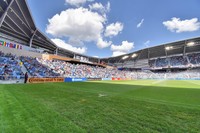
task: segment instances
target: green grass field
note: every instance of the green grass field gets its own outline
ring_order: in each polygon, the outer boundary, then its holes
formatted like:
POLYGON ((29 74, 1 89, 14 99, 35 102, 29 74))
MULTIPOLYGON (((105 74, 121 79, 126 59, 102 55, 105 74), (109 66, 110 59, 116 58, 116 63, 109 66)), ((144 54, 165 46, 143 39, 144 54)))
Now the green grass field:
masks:
POLYGON ((36 84, 0 85, 0 133, 61 133, 59 132, 68 133, 72 132, 77 133, 81 132, 98 133, 104 133, 147 132, 169 132, 173 133, 177 132, 184 133, 200 132, 200 81, 173 81, 139 80, 137 81, 125 81, 111 82, 111 81, 75 83, 58 83, 36 84))

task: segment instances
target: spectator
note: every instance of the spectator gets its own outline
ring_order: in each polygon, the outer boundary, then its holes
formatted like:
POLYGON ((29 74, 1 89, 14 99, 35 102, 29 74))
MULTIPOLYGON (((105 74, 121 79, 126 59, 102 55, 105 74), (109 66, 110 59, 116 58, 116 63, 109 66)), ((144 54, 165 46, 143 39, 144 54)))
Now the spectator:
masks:
POLYGON ((24 83, 27 83, 28 77, 28 73, 26 72, 25 74, 24 83))

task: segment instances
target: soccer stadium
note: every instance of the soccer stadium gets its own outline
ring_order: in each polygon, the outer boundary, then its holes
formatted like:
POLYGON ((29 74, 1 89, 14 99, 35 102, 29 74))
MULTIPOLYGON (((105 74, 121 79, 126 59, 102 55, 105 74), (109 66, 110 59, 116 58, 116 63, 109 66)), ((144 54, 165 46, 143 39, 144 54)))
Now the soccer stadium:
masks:
MULTIPOLYGON (((105 57, 95 57, 76 51, 62 47, 56 44, 49 35, 44 33, 36 24, 29 3, 30 0, 0 0, 0 132, 5 133, 42 133, 46 132, 59 133, 68 133, 75 132, 103 133, 150 132, 187 132, 191 133, 200 132, 200 37, 191 37, 141 48, 120 55, 105 57)), ((91 11, 85 9, 84 11, 93 13, 92 9, 97 9, 97 5, 93 7, 89 5, 91 11)), ((110 4, 110 2, 105 9, 101 8, 106 14, 110 4)), ((144 18, 136 27, 141 28, 144 18)), ((75 7, 80 10, 86 7, 75 7)), ((200 27, 200 21, 196 26, 200 27)), ((108 32, 105 36, 109 36, 108 32)), ((89 3, 95 1, 88 1, 89 3)))

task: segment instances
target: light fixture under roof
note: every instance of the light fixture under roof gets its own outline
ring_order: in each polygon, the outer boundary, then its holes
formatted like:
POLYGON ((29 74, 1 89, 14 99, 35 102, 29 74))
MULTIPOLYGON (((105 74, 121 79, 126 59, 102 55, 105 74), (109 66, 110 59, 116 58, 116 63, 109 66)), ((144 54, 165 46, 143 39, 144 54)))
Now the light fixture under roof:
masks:
POLYGON ((137 54, 135 52, 131 57, 133 58, 137 56, 137 54))
POLYGON ((124 60, 126 59, 130 56, 125 56, 121 58, 124 60))
POLYGON ((189 42, 188 41, 187 46, 194 46, 195 44, 195 42, 189 42))
POLYGON ((166 50, 170 50, 173 49, 173 46, 169 46, 165 47, 166 50))

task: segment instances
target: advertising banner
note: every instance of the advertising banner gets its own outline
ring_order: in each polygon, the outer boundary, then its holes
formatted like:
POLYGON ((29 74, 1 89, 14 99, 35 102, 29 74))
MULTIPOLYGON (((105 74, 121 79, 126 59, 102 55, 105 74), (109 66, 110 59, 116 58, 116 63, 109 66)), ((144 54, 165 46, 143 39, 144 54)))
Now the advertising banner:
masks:
POLYGON ((130 78, 122 78, 119 80, 133 80, 130 78))
POLYGON ((102 78, 103 81, 107 81, 112 80, 112 78, 102 78))
POLYGON ((101 78, 89 78, 86 80, 91 81, 101 81, 103 79, 101 78))
POLYGON ((120 78, 112 78, 112 80, 117 80, 117 81, 122 79, 120 78))
POLYGON ((29 78, 28 81, 30 83, 40 83, 53 82, 64 82, 64 78, 29 78))
POLYGON ((82 82, 87 81, 87 78, 65 78, 64 82, 82 82))

